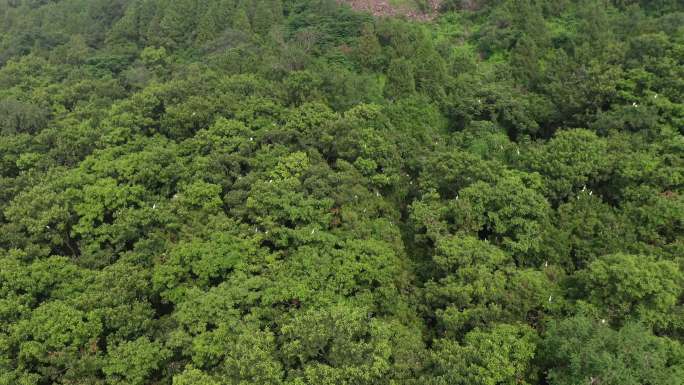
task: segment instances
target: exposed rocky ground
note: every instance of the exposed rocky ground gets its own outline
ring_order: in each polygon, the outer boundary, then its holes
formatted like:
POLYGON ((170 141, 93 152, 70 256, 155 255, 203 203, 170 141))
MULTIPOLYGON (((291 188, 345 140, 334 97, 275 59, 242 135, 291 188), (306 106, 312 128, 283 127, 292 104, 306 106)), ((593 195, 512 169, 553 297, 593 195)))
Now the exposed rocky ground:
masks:
POLYGON ((372 14, 379 17, 386 16, 405 16, 411 19, 428 21, 432 19, 436 14, 442 0, 428 0, 429 8, 427 11, 421 11, 418 6, 414 1, 408 1, 398 4, 389 0, 337 0, 343 3, 347 3, 353 8, 357 10, 370 12, 372 14))

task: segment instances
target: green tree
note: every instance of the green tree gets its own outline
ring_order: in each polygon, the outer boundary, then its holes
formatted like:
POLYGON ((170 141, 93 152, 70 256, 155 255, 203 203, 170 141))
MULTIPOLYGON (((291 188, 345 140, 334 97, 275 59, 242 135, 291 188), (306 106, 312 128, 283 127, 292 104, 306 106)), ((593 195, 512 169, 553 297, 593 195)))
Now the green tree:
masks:
POLYGON ((431 384, 480 384, 484 385, 505 384, 529 384, 537 378, 533 365, 533 361, 536 352, 537 338, 533 330, 525 326, 500 324, 488 329, 476 329, 466 335, 463 344, 447 339, 440 339, 435 341, 435 347, 429 359, 430 373, 424 377, 424 383, 431 384))
POLYGON ((559 385, 583 383, 620 384, 680 384, 684 367, 682 363, 682 345, 665 337, 656 336, 639 324, 628 324, 618 330, 613 330, 601 321, 581 316, 576 316, 568 319, 552 322, 545 334, 540 354, 540 358, 548 369, 548 380, 559 385))
POLYGON ((500 246, 514 256, 518 265, 539 264, 538 255, 542 241, 541 232, 549 224, 550 205, 539 192, 541 188, 538 175, 529 174, 508 173, 493 183, 477 182, 461 190, 458 197, 460 201, 455 204, 455 217, 459 224, 459 230, 478 234, 480 238, 500 246))
POLYGON ((128 384, 141 385, 150 380, 152 375, 161 367, 165 358, 169 353, 159 343, 150 341, 146 338, 142 337, 141 338, 127 342, 117 346, 113 346, 108 349, 108 355, 103 370, 108 377, 108 383, 117 384, 128 384))
POLYGON ((531 170, 542 174, 549 189, 550 200, 557 201, 571 199, 576 191, 582 189, 586 190, 587 186, 598 185, 608 172, 611 162, 607 154, 608 148, 605 140, 598 137, 590 131, 581 129, 557 131, 553 138, 544 145, 533 149, 529 152, 522 155, 531 170))
POLYGON ((675 263, 668 261, 656 261, 652 257, 623 254, 615 254, 602 257, 591 263, 586 270, 576 273, 587 299, 598 307, 600 313, 617 324, 621 324, 628 320, 640 321, 658 328, 667 328, 678 314, 674 309, 682 292, 683 276, 675 263))
POLYGON ((397 99, 406 96, 408 96, 415 92, 416 86, 416 82, 414 76, 414 67, 410 60, 401 58, 391 60, 387 73, 387 83, 385 87, 385 94, 392 99, 397 99))
POLYGON ((361 36, 359 37, 355 53, 356 59, 363 67, 372 70, 377 70, 382 67, 384 60, 382 48, 378 39, 371 24, 365 24, 361 31, 361 36))
POLYGON ((27 133, 34 133, 45 127, 47 117, 47 112, 35 104, 23 102, 15 99, 8 98, 0 100, 0 134, 7 135, 24 132, 27 133))

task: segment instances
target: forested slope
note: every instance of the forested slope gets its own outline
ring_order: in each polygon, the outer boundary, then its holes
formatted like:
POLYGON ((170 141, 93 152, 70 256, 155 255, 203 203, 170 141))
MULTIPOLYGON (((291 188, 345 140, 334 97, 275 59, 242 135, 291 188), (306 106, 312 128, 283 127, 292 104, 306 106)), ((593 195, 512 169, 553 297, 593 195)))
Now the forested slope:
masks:
POLYGON ((373 17, 329 0, 0 0, 0 385, 94 384, 169 385, 437 384, 672 385, 684 383, 684 5, 679 0, 444 0, 439 16, 429 22, 373 17))

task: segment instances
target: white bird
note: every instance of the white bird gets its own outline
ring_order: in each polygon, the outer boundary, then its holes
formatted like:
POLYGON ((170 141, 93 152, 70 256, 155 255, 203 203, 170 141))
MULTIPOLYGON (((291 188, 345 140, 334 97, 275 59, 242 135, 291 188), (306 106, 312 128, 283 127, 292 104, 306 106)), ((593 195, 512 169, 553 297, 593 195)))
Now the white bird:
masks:
POLYGON ((636 108, 638 107, 638 104, 635 102, 633 102, 632 106, 636 108))
POLYGON ((379 197, 380 197, 380 193, 376 191, 376 196, 379 197))
POLYGON ((271 184, 273 181, 271 178, 268 183, 271 184))
POLYGON ((192 115, 193 117, 196 116, 196 112, 193 112, 192 115))
POLYGON ((552 302, 552 297, 550 294, 548 301, 551 302, 552 302))
POLYGON ((48 225, 45 226, 46 229, 50 229, 50 226, 48 225))
POLYGON ((545 261, 544 266, 544 267, 548 267, 548 261, 545 261))
POLYGON ((251 138, 248 140, 253 141, 253 137, 249 137, 251 138))
POLYGON ((153 210, 157 208, 156 202, 155 204, 153 204, 152 208, 153 210))
POLYGON ((311 234, 313 235, 315 233, 315 229, 312 229, 311 234))
POLYGON ((586 191, 586 185, 584 185, 582 190, 583 192, 586 191))
POLYGON ((590 190, 589 195, 591 196, 593 193, 594 192, 590 190))
POLYGON ((605 319, 601 319, 601 323, 604 324, 606 323, 606 320, 605 319))
POLYGON ((518 149, 520 148, 516 149, 516 153, 519 157, 520 153, 520 150, 518 149))
POLYGON ((654 97, 655 98, 657 99, 658 98, 658 94, 655 94, 654 97))

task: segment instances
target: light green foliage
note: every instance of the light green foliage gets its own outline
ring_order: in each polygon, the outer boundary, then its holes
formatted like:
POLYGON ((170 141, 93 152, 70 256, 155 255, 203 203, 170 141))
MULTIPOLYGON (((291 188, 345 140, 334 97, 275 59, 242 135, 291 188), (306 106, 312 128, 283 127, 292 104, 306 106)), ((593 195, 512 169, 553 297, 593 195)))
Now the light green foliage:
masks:
POLYGON ((185 370, 182 374, 174 376, 173 381, 173 385, 219 385, 219 382, 211 377, 200 370, 190 367, 185 370))
POLYGON ((291 383, 320 384, 347 383, 372 384, 387 384, 402 380, 404 366, 413 364, 406 359, 417 359, 405 343, 416 343, 416 335, 412 335, 402 325, 372 318, 369 310, 351 305, 334 305, 320 310, 306 312, 296 317, 282 327, 283 339, 282 352, 287 366, 301 369, 291 371, 296 374, 291 383))
POLYGON ((193 286, 206 287, 213 281, 225 279, 227 273, 250 254, 254 252, 254 246, 249 242, 235 238, 229 234, 215 233, 206 241, 198 240, 179 243, 169 254, 162 256, 160 263, 156 267, 152 282, 162 295, 176 302, 180 300, 190 281, 193 286))
POLYGON ((88 370, 97 354, 97 339, 102 330, 102 326, 94 313, 81 311, 63 301, 51 301, 42 304, 36 308, 29 317, 18 322, 12 328, 9 341, 17 348, 17 375, 30 377, 39 376, 53 380, 60 378, 60 373, 65 372, 66 378, 74 376, 85 378, 93 376, 92 369, 88 370))
POLYGON ((544 175, 550 198, 555 201, 567 199, 577 191, 598 184, 608 171, 611 161, 608 155, 606 141, 598 137, 589 130, 579 130, 558 131, 552 139, 547 144, 524 155, 528 160, 530 169, 544 175))
POLYGON ((426 300, 432 308, 438 309, 435 314, 442 324, 444 334, 456 335, 475 326, 502 317, 502 305, 506 280, 506 268, 511 261, 502 251, 494 246, 470 237, 460 238, 442 239, 437 245, 433 259, 436 270, 435 274, 440 280, 427 282, 425 290, 426 300))
POLYGON ((126 342, 120 345, 110 347, 103 370, 110 378, 110 383, 117 384, 123 383, 128 384, 141 385, 145 383, 153 371, 159 369, 161 364, 168 354, 168 352, 163 350, 159 343, 151 342, 146 338, 142 337, 132 341, 126 342))
POLYGON ((425 384, 478 384, 485 385, 508 384, 526 384, 535 379, 532 366, 532 361, 535 356, 537 339, 533 331, 529 327, 513 325, 500 324, 495 326, 490 330, 474 330, 466 335, 463 344, 447 339, 437 340, 435 348, 429 360, 432 373, 426 376, 425 384))
POLYGON ((586 293, 587 299, 599 307, 599 313, 618 323, 633 319, 665 329, 672 320, 675 306, 683 290, 683 277, 676 264, 669 261, 655 261, 652 257, 621 254, 615 254, 602 257, 591 263, 585 271, 578 272, 578 277, 586 293))
POLYGON ((546 298, 556 295, 553 282, 542 271, 515 269, 511 258, 500 249, 489 243, 470 237, 451 237, 439 239, 434 252, 432 274, 435 278, 425 283, 424 297, 426 302, 432 309, 436 309, 434 315, 439 323, 439 334, 446 336, 460 336, 475 327, 487 325, 493 322, 520 319, 526 319, 530 322, 535 322, 538 314, 551 306, 546 298))
POLYGON ((539 192, 540 188, 540 182, 537 175, 521 175, 512 173, 502 177, 494 183, 477 182, 461 190, 460 195, 460 202, 456 204, 456 217, 462 231, 483 233, 485 239, 499 245, 514 255, 518 264, 522 265, 532 263, 541 246, 542 240, 539 235, 549 223, 550 208, 548 203, 539 192))
POLYGON ((0 385, 314 385, 472 385, 672 385, 684 378, 684 190, 684 6, 677 0, 541 0, 355 1, 315 0, 0 0, 0 385))

